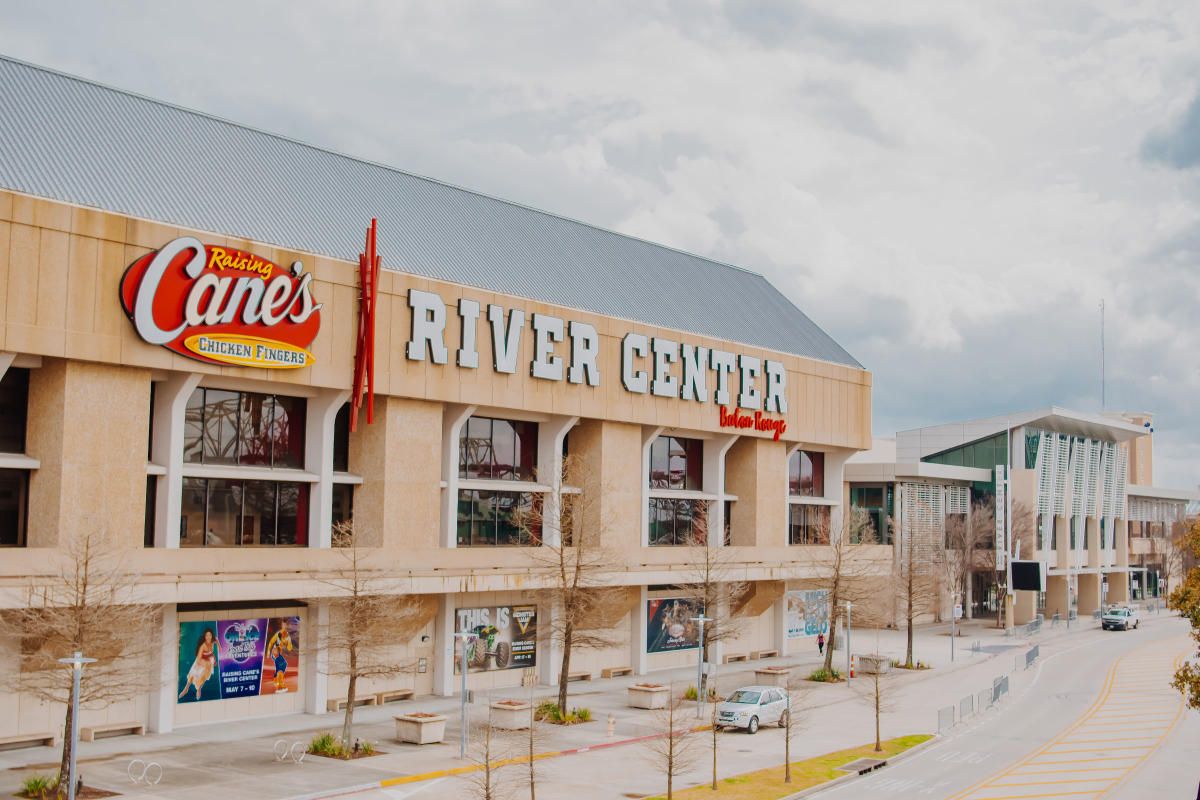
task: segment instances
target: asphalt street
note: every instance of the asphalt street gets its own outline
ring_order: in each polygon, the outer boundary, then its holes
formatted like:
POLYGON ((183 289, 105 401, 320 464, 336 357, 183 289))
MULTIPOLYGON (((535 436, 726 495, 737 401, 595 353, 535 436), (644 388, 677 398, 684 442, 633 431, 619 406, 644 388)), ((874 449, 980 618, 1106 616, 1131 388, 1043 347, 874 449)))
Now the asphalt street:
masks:
POLYGON ((938 744, 877 774, 815 795, 823 800, 869 800, 900 797, 929 797, 947 800, 1015 800, 1019 798, 1194 797, 1199 771, 1194 768, 1197 728, 1179 725, 1184 716, 1182 699, 1167 683, 1175 665, 1190 647, 1180 620, 1163 618, 1130 632, 1089 631, 1045 657, 1011 699, 946 735, 938 744), (1160 761, 1169 772, 1171 785, 1156 784, 1154 793, 1142 794, 1143 775, 1161 775, 1160 761), (1192 752, 1193 767, 1189 776, 1180 753, 1192 752))

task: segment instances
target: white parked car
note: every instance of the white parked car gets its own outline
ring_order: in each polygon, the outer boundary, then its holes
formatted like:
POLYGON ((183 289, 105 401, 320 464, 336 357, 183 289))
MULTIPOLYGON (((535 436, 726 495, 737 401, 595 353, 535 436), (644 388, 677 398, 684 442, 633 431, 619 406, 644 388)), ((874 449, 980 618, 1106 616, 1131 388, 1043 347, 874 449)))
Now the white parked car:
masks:
POLYGON ((1130 606, 1114 606, 1103 613, 1102 620, 1102 627, 1106 630, 1125 630, 1136 629, 1139 625, 1140 619, 1137 610, 1130 606))
POLYGON ((761 725, 776 724, 783 728, 786 724, 788 709, 788 700, 784 690, 775 687, 763 686, 749 686, 738 689, 717 706, 717 715, 716 724, 718 728, 732 727, 744 729, 751 734, 756 733, 761 725))

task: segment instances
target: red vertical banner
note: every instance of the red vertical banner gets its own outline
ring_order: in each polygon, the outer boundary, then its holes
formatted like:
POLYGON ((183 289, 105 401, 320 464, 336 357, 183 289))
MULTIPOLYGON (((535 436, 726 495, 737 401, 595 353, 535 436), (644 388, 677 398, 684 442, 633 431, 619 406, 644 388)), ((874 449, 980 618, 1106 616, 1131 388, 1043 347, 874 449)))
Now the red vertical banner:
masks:
POLYGON ((375 343, 375 314, 381 258, 377 255, 377 220, 373 218, 367 230, 364 252, 359 257, 359 280, 360 290, 359 323, 355 357, 354 384, 351 403, 350 431, 356 431, 360 411, 365 400, 367 408, 367 423, 372 424, 374 417, 374 365, 375 343))

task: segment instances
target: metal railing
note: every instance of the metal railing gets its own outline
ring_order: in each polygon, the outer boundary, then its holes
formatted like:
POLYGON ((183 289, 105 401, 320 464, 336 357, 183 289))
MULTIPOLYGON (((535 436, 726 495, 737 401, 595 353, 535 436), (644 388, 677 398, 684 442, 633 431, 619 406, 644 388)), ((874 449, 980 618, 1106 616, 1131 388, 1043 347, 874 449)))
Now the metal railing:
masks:
POLYGON ((1025 668, 1028 669, 1037 659, 1040 655, 1040 645, 1034 644, 1025 654, 1025 668))
POLYGON ((1007 674, 994 679, 992 691, 993 697, 993 703, 998 702, 1002 696, 1009 692, 1009 678, 1007 674))
MULTIPOLYGON (((961 698, 957 704, 943 707, 937 710, 939 735, 951 730, 955 725, 964 722, 981 713, 995 704, 1009 691, 1009 675, 1003 675, 993 680, 992 688, 986 688, 961 698)), ((1027 656, 1018 656, 1023 659, 1027 656)))

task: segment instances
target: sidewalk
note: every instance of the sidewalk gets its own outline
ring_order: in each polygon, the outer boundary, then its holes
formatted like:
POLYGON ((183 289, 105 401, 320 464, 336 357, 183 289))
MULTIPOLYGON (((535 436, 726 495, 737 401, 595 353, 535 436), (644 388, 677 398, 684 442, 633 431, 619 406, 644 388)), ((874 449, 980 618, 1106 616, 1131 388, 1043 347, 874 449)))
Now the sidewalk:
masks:
MULTIPOLYGON (((80 744, 80 770, 88 783, 147 800, 224 797, 287 798, 325 795, 347 787, 378 786, 380 781, 458 768, 459 698, 423 696, 413 701, 381 707, 362 707, 355 712, 355 736, 376 743, 384 754, 347 763, 310 756, 301 764, 277 762, 272 751, 278 741, 306 743, 315 732, 340 729, 342 714, 299 715, 188 727, 169 734, 114 738, 80 744), (394 742, 393 714, 415 709, 445 713, 449 717, 444 744, 419 747, 394 742), (163 768, 163 779, 158 786, 133 785, 126 772, 133 758, 156 762, 163 768)), ((914 657, 931 665, 934 669, 900 673, 894 679, 895 692, 925 696, 917 704, 930 710, 895 734, 936 732, 935 708, 938 692, 908 691, 935 678, 946 679, 965 670, 1002 674, 1013 671, 1013 661, 1003 655, 1021 653, 1033 642, 1045 644, 1068 634, 1065 626, 1049 629, 1029 640, 1007 635, 990 621, 966 621, 956 642, 956 660, 951 664, 949 625, 924 625, 915 632, 914 657)), ((646 680, 683 687, 695 683, 695 669, 686 667, 638 676, 571 683, 571 705, 591 708, 594 722, 568 727, 539 725, 537 750, 553 752, 607 746, 660 732, 655 713, 628 708, 625 687, 646 680), (614 719, 613 735, 607 735, 607 719, 614 719)), ((810 652, 801 656, 719 666, 717 680, 722 693, 754 681, 753 669, 768 665, 794 666, 802 676, 821 664, 814 645, 810 652)), ((44 747, 0 752, 0 767, 5 769, 14 790, 23 775, 55 771, 59 751, 44 747)), ((854 654, 876 652, 903 659, 905 640, 904 630, 854 631, 850 641, 854 654)), ((508 697, 544 699, 556 696, 554 686, 478 692, 469 713, 475 723, 486 717, 488 701, 508 697)), ((852 687, 812 684, 804 703, 810 711, 840 704, 862 705, 852 687)), ((1089 619, 1071 627, 1071 634, 1095 627, 1089 619)), ((844 651, 836 652, 834 664, 844 666, 844 651)), ((860 711, 856 707, 842 716, 858 718, 860 711)), ((963 680, 982 684, 985 679, 963 676, 963 680)), ((860 743, 861 735, 846 740, 849 745, 860 743)))

